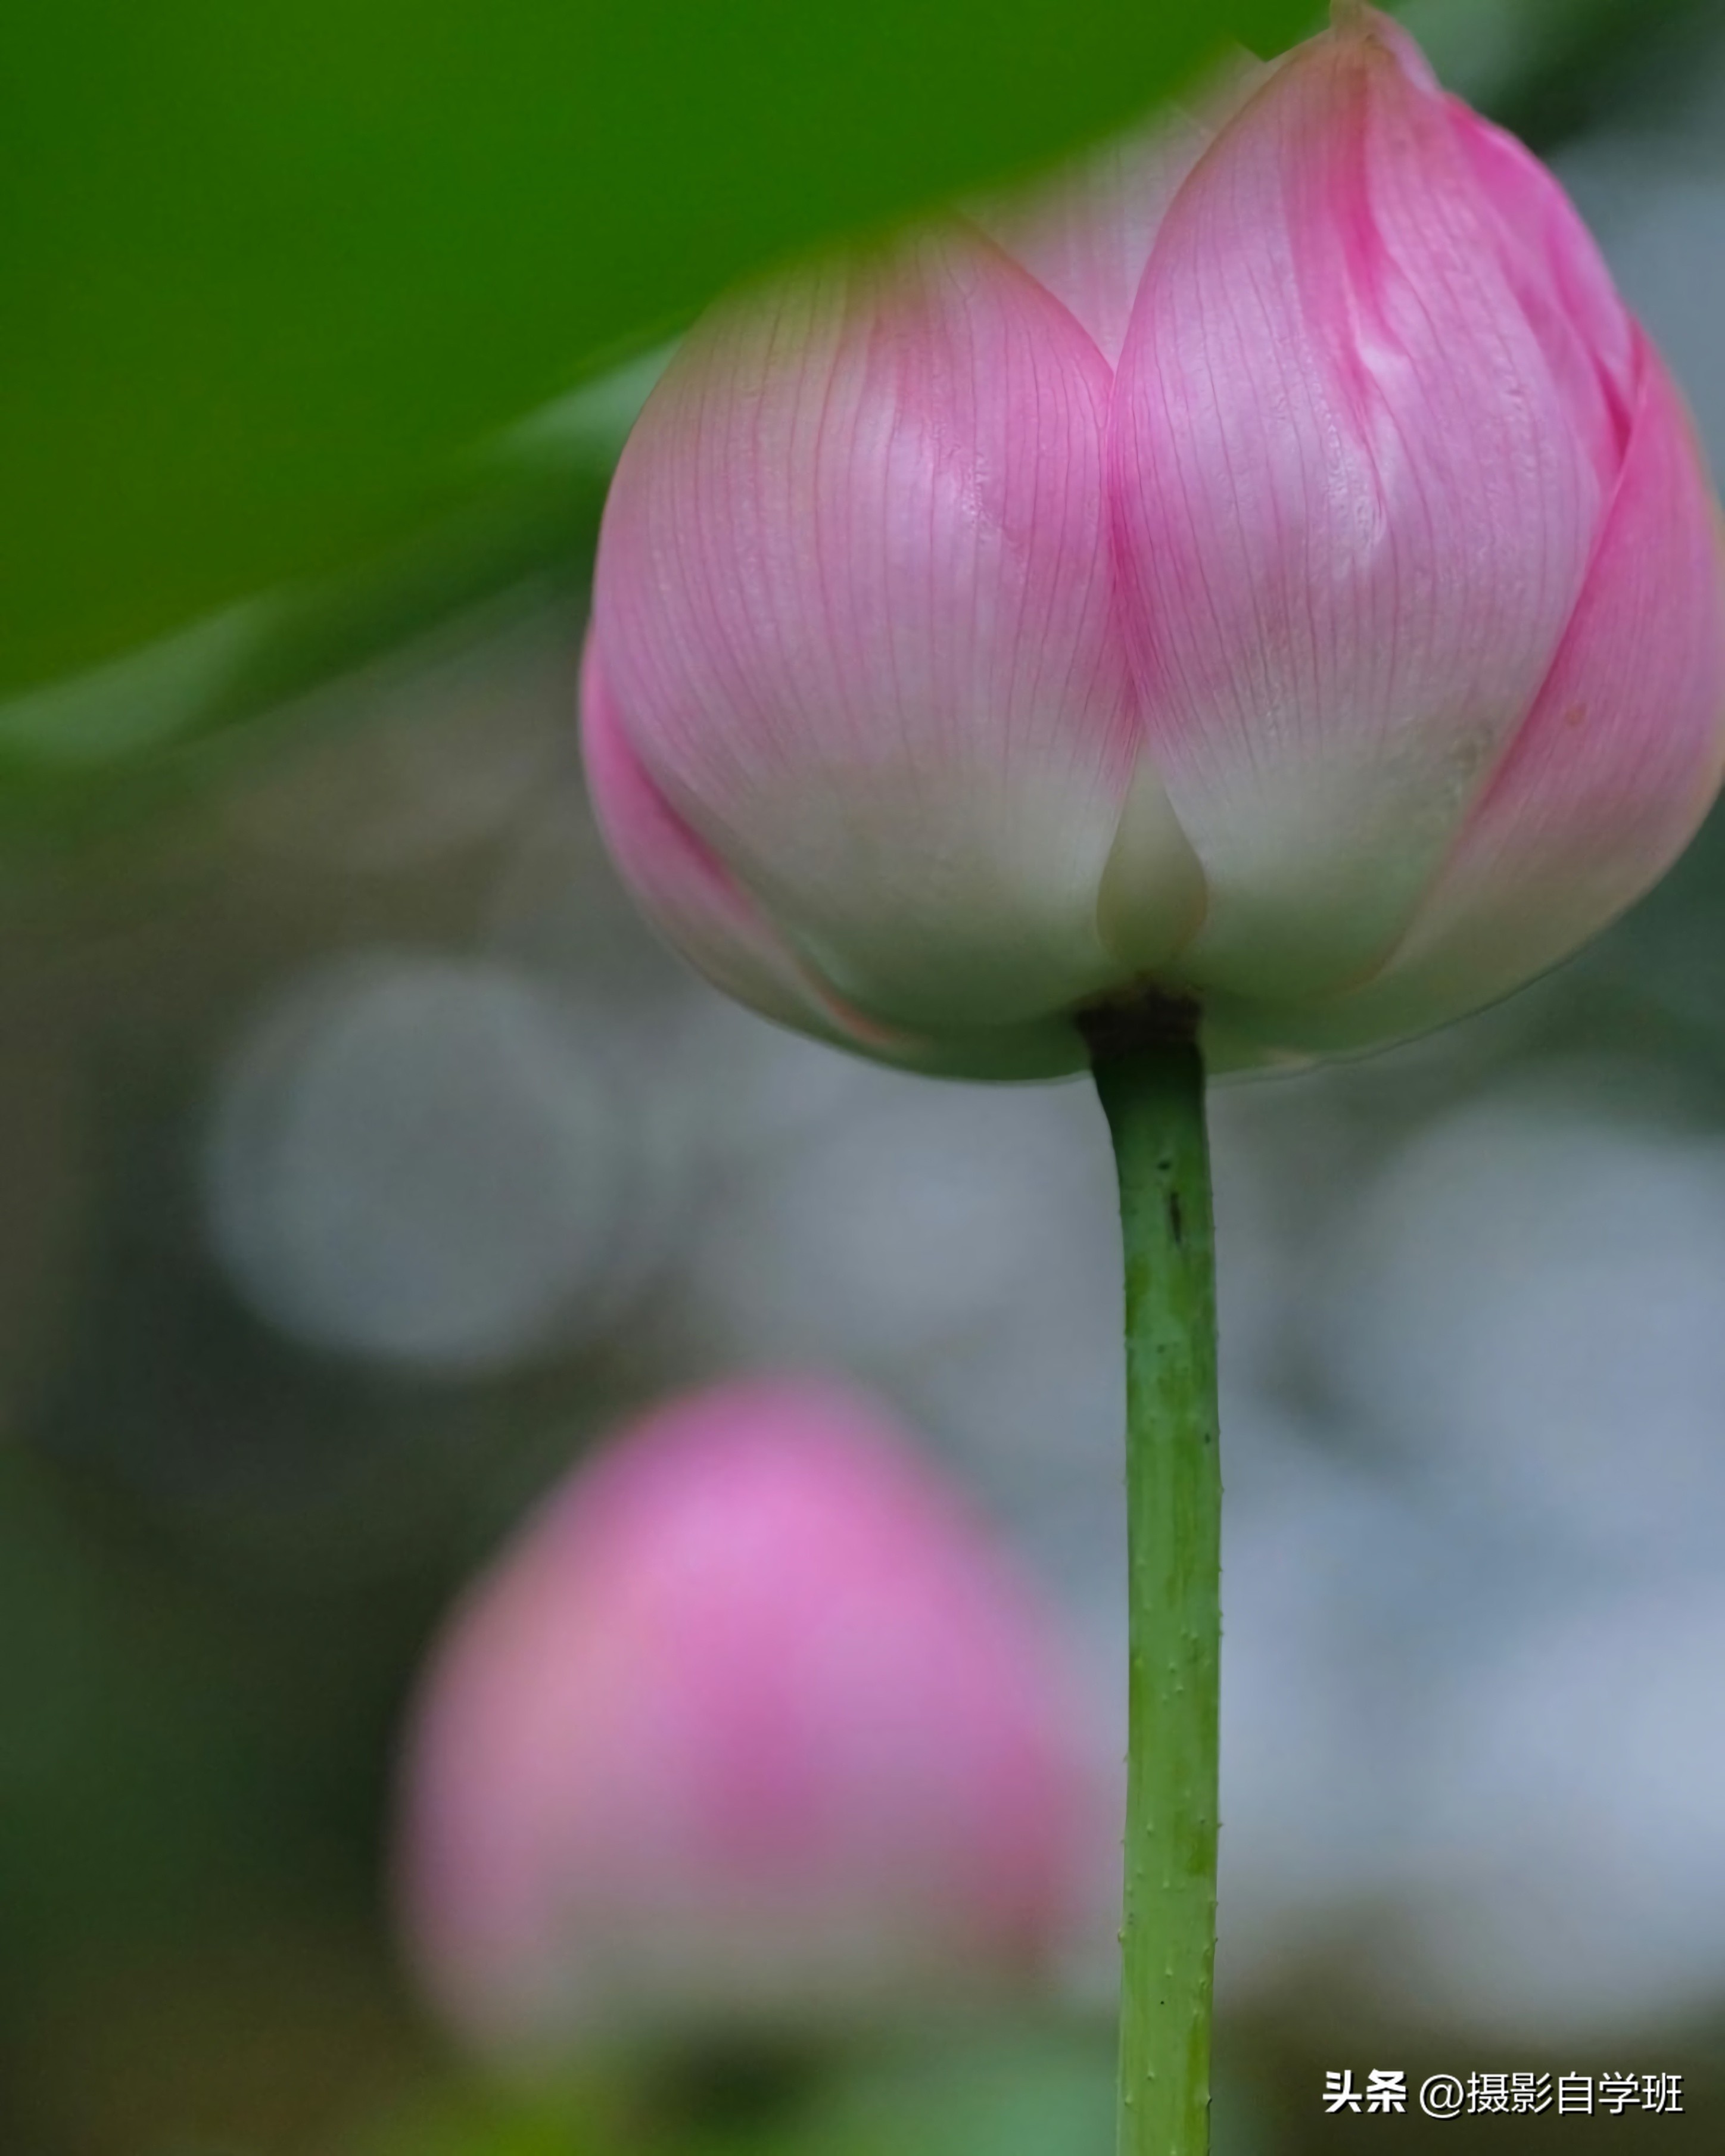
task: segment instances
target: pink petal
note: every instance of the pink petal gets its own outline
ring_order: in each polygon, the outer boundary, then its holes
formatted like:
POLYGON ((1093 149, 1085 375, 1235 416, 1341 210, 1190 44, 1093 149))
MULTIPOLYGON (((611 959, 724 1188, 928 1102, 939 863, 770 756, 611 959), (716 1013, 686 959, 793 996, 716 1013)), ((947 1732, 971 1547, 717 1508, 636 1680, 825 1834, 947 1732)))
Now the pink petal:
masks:
POLYGON ((583 755, 593 810, 613 856, 649 917, 708 978, 741 1002, 787 1026, 842 1042, 846 1037, 845 1024, 822 988, 713 855, 672 810, 640 764, 620 725, 591 636, 583 661, 581 690, 583 755))
POLYGON ((1271 77, 1273 69, 1240 52, 1189 101, 1168 105, 1137 130, 1102 144, 1070 166, 1029 187, 977 206, 972 213, 998 244, 1068 307, 1091 335, 1111 366, 1118 361, 1138 288, 1159 226, 1184 178, 1228 120, 1271 77))
POLYGON ((1444 872, 1392 966, 1367 989, 1279 1029, 1275 1013, 1252 1014, 1258 1034, 1320 1049, 1354 1045, 1425 1029, 1496 998, 1570 952, 1652 885, 1686 845, 1717 792, 1725 765, 1725 562, 1713 498, 1687 413, 1655 350, 1638 336, 1639 385, 1625 469, 1574 623, 1532 711, 1469 818, 1444 872))
POLYGON ((1293 998, 1338 987, 1372 972, 1401 936, 1476 790, 1538 693, 1577 597, 1601 516, 1601 482, 1553 362, 1504 268, 1502 228, 1444 100, 1398 33, 1367 14, 1363 27, 1313 40, 1245 106, 1186 182, 1158 234, 1120 365, 1113 468, 1128 624, 1151 748, 1209 884, 1209 913, 1180 969, 1203 988, 1293 998))
POLYGON ((1030 1079, 1065 1075, 1085 1066, 1085 1053, 1077 1033, 1061 1018, 997 1029, 943 1029, 936 1038, 886 1027, 844 1003, 800 957, 714 854, 674 811, 644 768, 623 732, 591 636, 583 658, 581 687, 583 755, 594 812, 612 856, 649 918, 671 944, 715 985, 770 1019, 873 1058, 931 1075, 985 1079, 1030 1079))
POLYGON ((598 569, 594 630, 623 729, 664 797, 846 1001, 910 1030, 993 1029, 1039 1024, 1119 978, 1096 927, 1098 890, 1137 746, 1127 663, 1113 614, 1103 484, 1108 371, 1065 309, 970 228, 954 223, 909 239, 886 257, 825 264, 722 304, 698 325, 656 392, 626 449, 608 506, 598 569))
POLYGON ((1635 330, 1593 240, 1553 175, 1517 141, 1452 99, 1446 101, 1452 127, 1478 178, 1483 198, 1499 229, 1499 254, 1507 280, 1545 354, 1574 425, 1588 445, 1604 495, 1610 495, 1621 461, 1633 412, 1637 371, 1635 330))
POLYGON ((758 2020, 770 2035, 930 2010, 1034 1969, 1073 1915, 1092 1797, 1064 1644, 1012 1567, 870 1402, 814 1378, 739 1381, 661 1405, 568 1479, 461 1607, 429 1671, 406 1765, 400 1902, 418 1969, 459 2032, 521 2066, 557 2067, 618 2041, 697 2041, 758 2020))

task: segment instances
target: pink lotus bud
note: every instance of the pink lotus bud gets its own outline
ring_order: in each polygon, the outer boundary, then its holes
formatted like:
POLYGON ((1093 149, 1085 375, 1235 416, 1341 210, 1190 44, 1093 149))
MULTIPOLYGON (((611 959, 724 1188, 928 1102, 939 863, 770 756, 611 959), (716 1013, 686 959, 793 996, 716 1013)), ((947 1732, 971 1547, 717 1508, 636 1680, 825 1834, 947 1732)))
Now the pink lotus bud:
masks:
POLYGON ((403 1906, 415 1959, 451 2022, 481 2047, 533 2069, 614 2042, 817 2029, 838 2021, 927 2011, 1033 1972, 1076 1907, 1094 1822, 1066 1672, 1039 1607, 981 1532, 871 1407, 826 1383, 788 1380, 726 1385, 660 1409, 570 1481, 466 1603, 433 1663, 408 1762, 403 1906))
POLYGON ((1556 183, 1518 145, 1442 94, 1404 32, 1358 4, 1277 66, 1242 70, 1212 109, 1098 154, 1049 191, 932 224, 884 252, 822 264, 721 300, 689 335, 624 450, 602 535, 583 706, 598 813, 623 869, 665 931, 719 983, 780 1020, 918 1067, 979 1075, 1055 1074, 1085 1060, 1073 1013, 1151 984, 1202 1000, 1211 1057, 1223 1066, 1374 1044, 1488 1002, 1571 951, 1663 872, 1712 801, 1725 757, 1725 587, 1711 489, 1679 397, 1556 183))

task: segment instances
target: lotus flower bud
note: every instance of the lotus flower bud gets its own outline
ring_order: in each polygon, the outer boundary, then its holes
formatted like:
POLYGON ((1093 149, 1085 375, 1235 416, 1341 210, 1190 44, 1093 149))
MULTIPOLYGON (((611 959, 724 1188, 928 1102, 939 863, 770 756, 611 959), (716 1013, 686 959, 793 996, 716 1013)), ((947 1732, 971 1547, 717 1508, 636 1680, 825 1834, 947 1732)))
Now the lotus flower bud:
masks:
POLYGON ((1373 1045, 1492 1000, 1572 950, 1656 880, 1688 839, 1718 786, 1725 737, 1725 593, 1712 492, 1680 398, 1555 182, 1514 141, 1443 94, 1404 33, 1356 4, 1275 67, 1242 69, 1211 106, 1102 151, 1044 192, 936 220, 883 252, 820 263, 721 300, 691 332, 625 448, 603 524, 583 695, 587 757, 598 813, 619 865, 659 924, 718 983, 782 1021, 910 1065, 971 1075, 1055 1075, 1086 1060, 1074 1014, 1151 988, 1198 1000, 1217 1068, 1373 1045))
POLYGON ((814 2034, 829 2025, 927 2011, 1031 1975, 1055 1945, 1087 1887, 1095 1787, 1083 1755, 1070 1678, 1043 1612, 983 1533, 870 1406, 827 1383, 736 1383, 660 1409, 571 1480, 467 1601, 433 1661, 408 1758, 401 1898, 413 1956, 450 2022, 480 2049, 530 2072, 614 2046, 814 2034))

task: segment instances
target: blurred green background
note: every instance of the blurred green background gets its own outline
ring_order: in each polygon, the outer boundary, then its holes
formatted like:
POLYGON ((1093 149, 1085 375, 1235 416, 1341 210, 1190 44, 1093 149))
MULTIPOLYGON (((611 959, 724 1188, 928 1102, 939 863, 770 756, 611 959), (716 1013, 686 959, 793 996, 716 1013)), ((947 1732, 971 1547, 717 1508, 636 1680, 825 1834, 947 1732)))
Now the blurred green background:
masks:
MULTIPOLYGON (((303 0, 251 14, 184 1, 15 0, 0 31, 0 2156, 608 2156, 612 2149, 1104 2154, 1111 2138, 1108 1941, 1085 1942, 1034 2025, 829 2057, 760 2081, 699 2073, 524 2113, 454 2056, 400 1972, 388 1916, 388 1835, 397 1732, 418 1657, 454 1593, 542 1488, 619 1417, 671 1386, 762 1362, 829 1359, 892 1398, 1022 1546, 1112 1695, 1120 1663, 1116 1271, 1105 1141, 1082 1087, 975 1096, 850 1065, 720 1005, 640 929, 592 833, 573 748, 573 662, 606 475, 668 339, 721 282, 782 252, 1055 157, 1177 84, 1227 31, 1266 52, 1310 28, 1304 7, 885 0, 874 8, 303 0)), ((1578 965, 1438 1042, 1218 1102, 1231 1533, 1219 2156, 1301 2156, 1361 2137, 1567 2146, 1577 2123, 1326 2118, 1327 2067, 1681 2069, 1688 2111, 1600 2128, 1625 2147, 1717 2148, 1725 2057, 1725 830, 1717 819, 1667 886, 1578 965)), ((1405 11, 1448 79, 1554 158, 1725 457, 1725 19, 1712 0, 1425 0, 1405 11)))

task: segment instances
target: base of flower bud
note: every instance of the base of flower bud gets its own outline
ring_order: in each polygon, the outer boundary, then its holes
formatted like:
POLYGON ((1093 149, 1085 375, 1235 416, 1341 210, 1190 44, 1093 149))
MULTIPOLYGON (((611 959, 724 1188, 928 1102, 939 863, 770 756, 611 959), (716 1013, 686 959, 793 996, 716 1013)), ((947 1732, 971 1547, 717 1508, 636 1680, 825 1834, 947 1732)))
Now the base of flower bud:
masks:
POLYGON ((1075 1014, 1074 1022, 1088 1050, 1092 1067, 1148 1050, 1190 1045, 1197 1041, 1203 1013, 1197 999, 1150 988, 1134 990, 1127 995, 1089 1006, 1075 1014))

